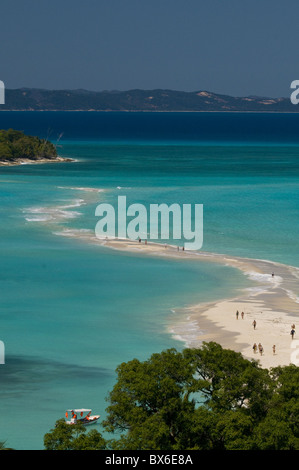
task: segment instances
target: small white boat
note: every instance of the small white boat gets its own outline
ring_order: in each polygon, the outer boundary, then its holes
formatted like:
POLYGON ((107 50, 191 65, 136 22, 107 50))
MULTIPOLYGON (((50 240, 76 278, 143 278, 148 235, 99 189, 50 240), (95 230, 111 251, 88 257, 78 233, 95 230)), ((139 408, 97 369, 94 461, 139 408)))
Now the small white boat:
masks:
POLYGON ((83 409, 72 409, 66 410, 65 416, 66 420, 66 424, 75 424, 79 422, 81 422, 85 425, 90 425, 96 423, 100 417, 100 415, 91 415, 91 409, 85 409, 81 408, 83 409))

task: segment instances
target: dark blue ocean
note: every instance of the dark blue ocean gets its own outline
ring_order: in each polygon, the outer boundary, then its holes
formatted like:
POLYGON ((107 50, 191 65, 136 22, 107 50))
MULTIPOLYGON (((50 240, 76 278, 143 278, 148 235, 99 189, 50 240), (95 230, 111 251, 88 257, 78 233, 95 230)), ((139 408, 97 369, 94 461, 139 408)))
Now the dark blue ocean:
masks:
MULTIPOLYGON (((96 222, 95 209, 100 202, 115 204, 119 195, 125 195, 129 203, 204 204, 203 251, 271 261, 299 267, 299 114, 185 113, 13 112, 1 112, 0 129, 13 128, 51 140, 56 146, 60 156, 73 158, 74 162, 18 166, 0 169, 1 224, 0 243, 1 268, 0 275, 0 338, 5 344, 5 365, 0 365, 0 440, 17 449, 43 449, 43 437, 68 408, 84 407, 105 416, 106 398, 114 383, 116 365, 136 357, 143 361, 153 353, 171 347, 182 348, 185 344, 168 329, 175 312, 194 304, 226 298, 254 285, 254 281, 232 267, 213 263, 155 257, 117 251, 88 242, 84 235, 94 233, 96 222)), ((299 294, 294 284, 293 296, 299 294)))

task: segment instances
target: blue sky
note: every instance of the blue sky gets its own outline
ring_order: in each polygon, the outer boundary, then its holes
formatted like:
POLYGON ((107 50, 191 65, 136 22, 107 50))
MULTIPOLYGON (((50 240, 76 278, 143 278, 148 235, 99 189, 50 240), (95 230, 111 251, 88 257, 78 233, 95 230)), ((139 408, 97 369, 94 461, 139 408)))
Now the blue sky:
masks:
POLYGON ((2 0, 0 8, 0 80, 4 81, 7 88, 32 87, 54 89, 124 90, 138 88, 147 89, 164 88, 189 91, 206 90, 237 96, 251 95, 274 96, 290 96, 290 82, 299 78, 298 52, 299 44, 299 0, 91 0, 2 0))

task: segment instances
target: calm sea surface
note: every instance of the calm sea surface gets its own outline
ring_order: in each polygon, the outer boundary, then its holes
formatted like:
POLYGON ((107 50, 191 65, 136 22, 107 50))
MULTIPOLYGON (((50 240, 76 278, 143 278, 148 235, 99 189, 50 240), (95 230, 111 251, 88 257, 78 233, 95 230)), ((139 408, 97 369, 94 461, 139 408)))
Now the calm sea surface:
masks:
POLYGON ((73 163, 26 165, 0 169, 1 224, 0 241, 0 339, 5 343, 6 365, 0 365, 0 440, 17 449, 43 449, 43 437, 68 408, 85 407, 104 417, 107 404, 105 400, 115 381, 115 367, 135 357, 145 361, 152 353, 171 347, 181 348, 185 345, 168 331, 169 319, 178 310, 192 304, 225 298, 253 285, 252 281, 234 268, 204 262, 172 260, 119 252, 84 241, 80 236, 94 230, 96 225, 95 208, 101 201, 116 204, 118 195, 126 195, 128 203, 204 204, 204 251, 270 260, 299 267, 299 114, 141 113, 1 112, 0 128, 15 128, 30 134, 48 138, 55 143, 61 156, 75 158, 73 163))

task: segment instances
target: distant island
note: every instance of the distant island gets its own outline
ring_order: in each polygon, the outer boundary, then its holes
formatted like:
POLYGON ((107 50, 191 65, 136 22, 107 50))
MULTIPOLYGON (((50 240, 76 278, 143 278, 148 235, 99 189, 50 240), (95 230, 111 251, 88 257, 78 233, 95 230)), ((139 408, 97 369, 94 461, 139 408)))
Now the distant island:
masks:
POLYGON ((56 148, 54 144, 45 139, 40 139, 39 137, 26 135, 21 131, 10 129, 8 130, 0 130, 0 166, 7 166, 24 164, 29 163, 45 163, 56 162, 71 161, 73 160, 60 157, 57 154, 56 148))
POLYGON ((159 89, 151 90, 108 91, 94 92, 81 89, 77 90, 51 90, 23 88, 19 89, 6 89, 6 103, 0 106, 0 111, 116 111, 173 112, 291 112, 299 112, 299 107, 291 103, 290 98, 277 98, 253 96, 235 97, 204 91, 189 92, 159 89))

